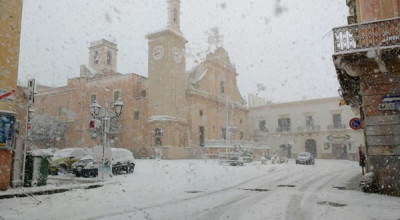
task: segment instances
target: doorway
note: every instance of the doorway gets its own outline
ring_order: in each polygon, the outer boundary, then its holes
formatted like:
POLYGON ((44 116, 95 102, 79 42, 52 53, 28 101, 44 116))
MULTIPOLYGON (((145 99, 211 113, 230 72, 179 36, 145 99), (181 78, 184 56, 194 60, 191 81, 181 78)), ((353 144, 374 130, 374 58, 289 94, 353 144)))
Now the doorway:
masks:
POLYGON ((333 159, 348 159, 347 154, 347 148, 345 144, 339 143, 333 143, 332 146, 332 151, 333 159))
POLYGON ((305 151, 311 153, 315 159, 316 157, 317 159, 317 152, 316 141, 313 139, 307 139, 305 143, 305 151))

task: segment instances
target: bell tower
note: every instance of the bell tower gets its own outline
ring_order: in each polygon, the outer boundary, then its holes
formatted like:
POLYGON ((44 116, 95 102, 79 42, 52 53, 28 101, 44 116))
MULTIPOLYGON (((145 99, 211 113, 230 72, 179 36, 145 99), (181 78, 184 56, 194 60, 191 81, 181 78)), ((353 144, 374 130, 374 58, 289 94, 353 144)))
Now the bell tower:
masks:
POLYGON ((147 35, 148 43, 148 108, 149 116, 148 120, 149 126, 153 131, 157 128, 164 130, 164 140, 162 144, 163 157, 174 158, 185 158, 183 151, 188 144, 187 114, 186 93, 185 59, 184 54, 187 41, 183 36, 180 27, 180 0, 168 0, 168 17, 167 28, 161 31, 147 35))
POLYGON ((103 39, 96 41, 90 43, 89 52, 89 65, 96 73, 101 74, 112 74, 117 72, 117 44, 107 40, 103 39))

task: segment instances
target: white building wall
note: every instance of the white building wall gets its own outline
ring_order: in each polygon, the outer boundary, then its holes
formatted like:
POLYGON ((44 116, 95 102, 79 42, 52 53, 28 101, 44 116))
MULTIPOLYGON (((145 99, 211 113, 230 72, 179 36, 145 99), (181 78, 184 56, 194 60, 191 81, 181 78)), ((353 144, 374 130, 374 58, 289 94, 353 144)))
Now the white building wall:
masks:
POLYGON ((251 137, 256 141, 270 146, 273 152, 279 150, 281 145, 290 145, 292 157, 303 151, 307 151, 306 146, 306 142, 310 139, 315 140, 316 146, 316 157, 323 158, 357 159, 358 146, 364 146, 364 136, 362 130, 354 131, 349 126, 349 122, 351 118, 357 117, 349 106, 339 106, 340 101, 339 97, 300 101, 287 103, 273 104, 269 104, 250 108, 249 120, 251 137), (290 131, 279 131, 278 120, 281 118, 290 118, 290 131), (341 122, 334 126, 333 118, 333 114, 340 114, 341 122), (313 120, 313 126, 306 126, 306 116, 311 116, 313 120), (266 133, 260 130, 260 121, 265 120, 266 133))

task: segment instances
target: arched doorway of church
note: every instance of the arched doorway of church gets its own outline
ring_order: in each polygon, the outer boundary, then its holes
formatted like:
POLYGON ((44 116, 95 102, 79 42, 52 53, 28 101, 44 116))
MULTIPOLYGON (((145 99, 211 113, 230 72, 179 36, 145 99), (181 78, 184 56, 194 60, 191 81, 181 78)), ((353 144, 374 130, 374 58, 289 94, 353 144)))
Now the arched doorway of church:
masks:
POLYGON ((316 157, 317 159, 317 152, 316 141, 313 139, 307 139, 305 143, 305 151, 311 153, 315 159, 316 157))

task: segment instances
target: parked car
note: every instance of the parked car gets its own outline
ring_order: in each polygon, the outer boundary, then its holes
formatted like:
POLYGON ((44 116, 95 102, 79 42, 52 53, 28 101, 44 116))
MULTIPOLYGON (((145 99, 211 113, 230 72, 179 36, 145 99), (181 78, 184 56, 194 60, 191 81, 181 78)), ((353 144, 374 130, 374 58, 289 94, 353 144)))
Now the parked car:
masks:
POLYGON ((232 154, 227 160, 226 162, 231 166, 243 166, 243 165, 245 161, 243 157, 238 154, 232 154))
MULTIPOLYGON (((131 152, 128 150, 120 148, 111 148, 112 160, 112 173, 115 175, 123 173, 133 173, 135 166, 135 160, 131 152)), ((89 157, 83 158, 74 165, 75 169, 76 169, 75 174, 76 176, 91 177, 95 177, 98 175, 98 171, 101 161, 93 159, 93 157, 87 156, 89 157)), ((97 156, 98 159, 102 157, 97 156)))
POLYGON ((92 164, 94 163, 93 156, 91 155, 87 155, 80 160, 73 163, 72 166, 72 172, 75 176, 79 177, 81 176, 86 177, 93 176, 97 176, 97 172, 91 172, 90 168, 89 170, 88 168, 88 164, 92 163, 92 164), (86 168, 86 169, 83 168, 87 167, 86 168))
POLYGON ((120 148, 112 148, 112 172, 114 175, 119 174, 122 172, 130 173, 134 173, 135 163, 134 158, 131 152, 128 150, 120 148))
POLYGON ((90 152, 84 149, 80 148, 66 148, 55 152, 51 163, 49 167, 49 174, 54 175, 58 175, 58 172, 63 172, 63 173, 72 171, 72 164, 90 153, 90 152))
POLYGON ((315 159, 312 155, 311 153, 307 152, 302 152, 300 153, 299 153, 296 159, 296 164, 305 164, 314 165, 315 163, 315 159))

